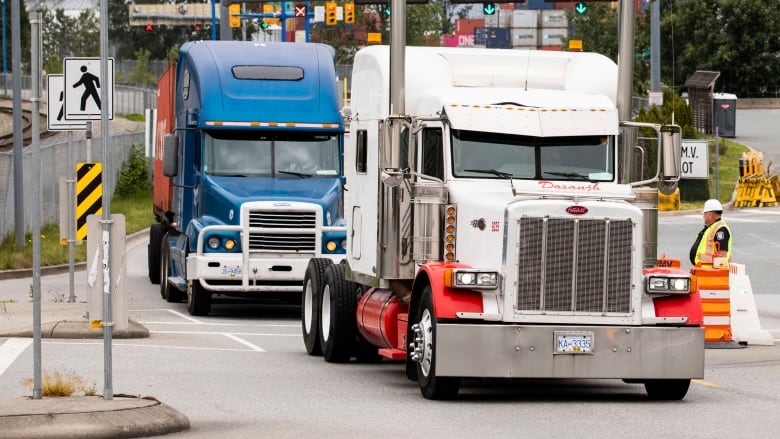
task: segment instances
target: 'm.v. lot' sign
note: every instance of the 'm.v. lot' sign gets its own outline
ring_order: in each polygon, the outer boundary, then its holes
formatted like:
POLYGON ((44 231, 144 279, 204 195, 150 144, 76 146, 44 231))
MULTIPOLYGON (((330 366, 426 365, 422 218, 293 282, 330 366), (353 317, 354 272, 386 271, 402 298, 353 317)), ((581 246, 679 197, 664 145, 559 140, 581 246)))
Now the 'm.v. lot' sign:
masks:
POLYGON ((709 179, 709 164, 708 141, 704 140, 682 140, 681 157, 681 178, 696 179, 709 179))

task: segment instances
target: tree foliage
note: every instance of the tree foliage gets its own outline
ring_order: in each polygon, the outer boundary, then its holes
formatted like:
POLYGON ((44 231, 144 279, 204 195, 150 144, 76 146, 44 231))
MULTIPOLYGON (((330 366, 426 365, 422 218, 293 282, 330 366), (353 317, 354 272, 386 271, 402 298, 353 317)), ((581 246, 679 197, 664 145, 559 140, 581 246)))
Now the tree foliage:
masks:
MULTIPOLYGON (((20 26, 19 30, 20 36, 20 59, 23 65, 22 73, 25 73, 25 66, 29 72, 30 54, 30 47, 31 47, 29 18, 26 9, 25 0, 19 0, 19 6, 20 26)), ((12 34, 12 4, 11 0, 2 1, 2 6, 5 10, 6 24, 6 61, 8 74, 12 73, 12 67, 11 63, 13 59, 12 34)))
POLYGON ((94 57, 99 56, 100 47, 99 22, 93 10, 82 10, 78 17, 67 16, 61 7, 52 12, 44 8, 37 9, 41 14, 43 27, 46 31, 42 33, 41 40, 43 67, 46 72, 51 74, 63 72, 62 60, 66 57, 94 57))
MULTIPOLYGON (((780 20, 780 2, 747 0, 658 0, 660 10, 660 37, 661 81, 664 86, 680 90, 690 76, 698 70, 720 71, 720 76, 715 84, 715 91, 734 93, 740 96, 776 95, 780 89, 780 20)), ((612 8, 606 3, 590 3, 586 14, 568 13, 573 30, 569 37, 583 40, 585 50, 604 54, 617 61, 617 37, 618 9, 612 8)), ((637 93, 645 94, 649 81, 650 9, 638 12, 635 30, 634 88, 637 93)))

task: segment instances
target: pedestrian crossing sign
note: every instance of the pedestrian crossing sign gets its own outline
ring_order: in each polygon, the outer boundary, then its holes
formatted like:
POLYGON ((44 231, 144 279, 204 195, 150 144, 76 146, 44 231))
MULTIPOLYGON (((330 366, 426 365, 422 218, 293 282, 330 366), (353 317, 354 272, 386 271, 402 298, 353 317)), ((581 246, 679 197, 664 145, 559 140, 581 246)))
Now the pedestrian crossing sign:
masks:
POLYGON ((107 111, 109 121, 113 119, 114 58, 107 58, 107 78, 101 78, 101 58, 83 58, 69 57, 64 59, 63 67, 64 73, 64 102, 65 112, 64 117, 66 121, 87 120, 101 120, 103 108, 107 111), (107 93, 107 102, 104 106, 102 101, 104 88, 107 93))

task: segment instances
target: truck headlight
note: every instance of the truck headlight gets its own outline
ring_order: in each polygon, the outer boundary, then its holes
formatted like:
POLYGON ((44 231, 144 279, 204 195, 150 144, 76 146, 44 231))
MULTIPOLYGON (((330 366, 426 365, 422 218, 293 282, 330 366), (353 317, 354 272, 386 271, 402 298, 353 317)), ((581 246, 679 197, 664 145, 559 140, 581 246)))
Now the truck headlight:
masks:
POLYGON ((452 269, 450 286, 457 288, 486 289, 495 289, 498 285, 498 273, 494 271, 483 271, 471 269, 452 269))
POLYGON ((207 245, 210 249, 215 250, 219 247, 220 243, 220 239, 217 237, 210 237, 207 242, 207 245))
POLYGON ((690 291, 690 278, 684 277, 651 276, 650 276, 646 283, 646 287, 647 293, 654 294, 688 294, 690 291))

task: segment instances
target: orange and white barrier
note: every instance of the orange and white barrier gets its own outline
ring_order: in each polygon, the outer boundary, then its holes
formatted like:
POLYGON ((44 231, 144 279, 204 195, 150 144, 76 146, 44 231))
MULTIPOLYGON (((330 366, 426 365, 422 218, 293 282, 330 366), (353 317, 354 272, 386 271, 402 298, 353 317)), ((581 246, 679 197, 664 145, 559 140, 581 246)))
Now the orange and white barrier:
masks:
POLYGON ((729 281, 730 273, 727 268, 704 268, 697 266, 692 268, 692 273, 696 278, 702 304, 703 320, 705 328, 705 347, 738 347, 733 339, 733 335, 731 323, 731 311, 729 281))
POLYGON ((730 308, 732 333, 733 339, 738 342, 750 345, 762 345, 769 346, 774 345, 774 338, 770 332, 761 329, 759 319, 750 281, 743 264, 729 263, 729 272, 730 308))

